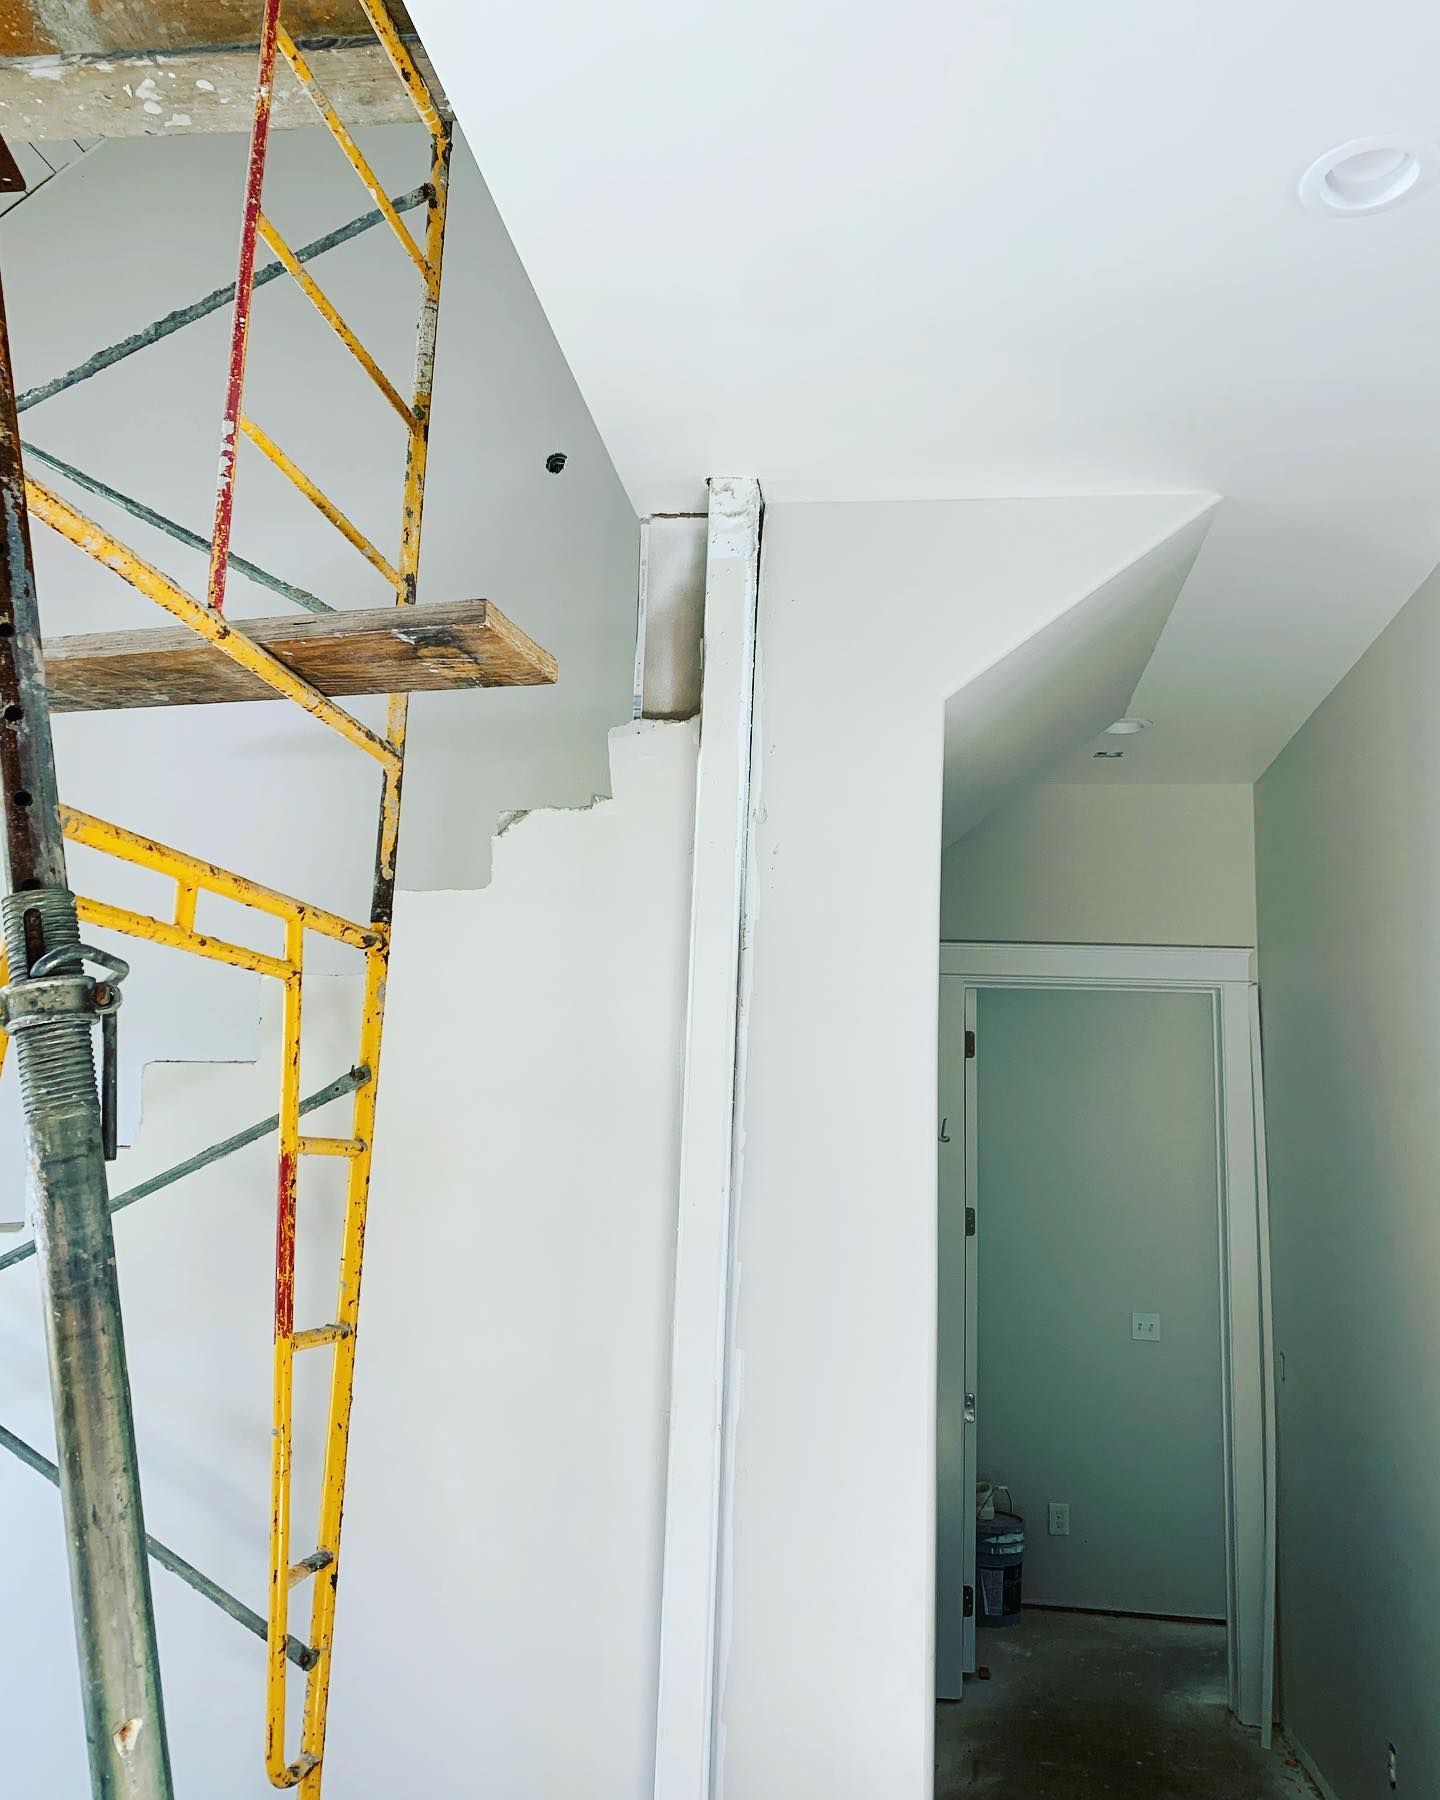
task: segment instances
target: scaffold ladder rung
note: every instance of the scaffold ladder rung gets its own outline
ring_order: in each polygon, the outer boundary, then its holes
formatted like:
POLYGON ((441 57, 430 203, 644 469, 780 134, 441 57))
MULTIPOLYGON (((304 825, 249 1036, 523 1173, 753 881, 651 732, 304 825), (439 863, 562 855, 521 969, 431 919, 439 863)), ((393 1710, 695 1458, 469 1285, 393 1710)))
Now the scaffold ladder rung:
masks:
POLYGON ((293 1588, 331 1565, 334 1559, 330 1551, 318 1550, 307 1557, 291 1565, 288 1573, 289 1585, 293 1588))
POLYGON ((336 1344, 353 1336, 353 1326, 344 1322, 338 1322, 291 1333, 291 1342, 294 1349, 301 1350, 336 1344))
POLYGON ((301 1155, 353 1158, 362 1155, 367 1147, 361 1139, 315 1136, 302 1136, 298 1141, 298 1150, 301 1155))

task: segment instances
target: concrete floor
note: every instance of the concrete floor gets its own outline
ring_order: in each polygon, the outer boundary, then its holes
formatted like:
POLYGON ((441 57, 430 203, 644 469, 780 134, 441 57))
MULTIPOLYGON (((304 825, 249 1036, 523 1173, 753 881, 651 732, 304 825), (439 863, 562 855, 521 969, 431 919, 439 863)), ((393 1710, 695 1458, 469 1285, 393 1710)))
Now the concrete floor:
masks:
POLYGON ((937 1707, 937 1800, 1155 1800, 1315 1800, 1315 1788, 1279 1742, 1271 1754, 1260 1750, 1257 1734, 1235 1725, 1227 1711, 1224 1627, 1026 1609, 1019 1626, 980 1632, 980 1657, 992 1679, 966 1678, 964 1701, 937 1707))

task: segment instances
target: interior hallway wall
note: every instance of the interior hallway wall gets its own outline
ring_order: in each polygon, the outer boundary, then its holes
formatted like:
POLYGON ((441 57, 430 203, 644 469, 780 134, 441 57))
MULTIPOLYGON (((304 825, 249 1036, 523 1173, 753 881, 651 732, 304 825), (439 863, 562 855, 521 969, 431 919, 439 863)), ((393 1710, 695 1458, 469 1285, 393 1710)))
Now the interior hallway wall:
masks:
POLYGON ((1280 1475, 1280 1666, 1285 1723, 1341 1800, 1379 1800, 1388 1793, 1386 1745, 1396 1745, 1400 1792, 1440 1793, 1440 1722, 1434 1703, 1434 1670, 1440 1662, 1440 1383, 1437 1379, 1440 1127, 1440 962, 1435 933, 1440 911, 1440 727, 1432 675, 1440 663, 1440 576, 1432 576, 1271 766, 1257 787, 1257 872, 1277 1347, 1286 1373, 1278 1388, 1280 1475))
POLYGON ((944 702, 953 692, 1205 511, 1206 501, 1178 496, 1070 501, 770 505, 765 520, 758 671, 759 821, 753 859, 755 928, 735 1252, 727 1550, 723 1585, 717 1753, 725 1800, 924 1800, 932 1792, 935 1509, 937 955, 944 702))
MULTIPOLYGON (((482 891, 400 895, 397 906, 358 1354, 326 1789, 340 1800, 389 1800, 419 1794, 500 1800, 651 1800, 696 733, 693 724, 641 724, 612 735, 614 799, 584 811, 531 813, 497 839, 494 882, 482 891)), ((252 1606, 265 1606, 269 1504, 275 1164, 272 1138, 124 1211, 117 1220, 117 1258, 127 1319, 147 1527, 252 1606)), ((72 1800, 89 1791, 59 1504, 53 1488, 6 1455, 0 1462, 0 1691, 5 1697, 4 1794, 72 1800)), ((185 1800, 260 1800, 273 1794, 263 1769, 264 1645, 161 1569, 154 1582, 177 1793, 185 1800)), ((142 1139, 115 1168, 118 1189, 275 1110, 279 1019, 271 994, 257 1064, 151 1066, 142 1139)), ((47 1451, 53 1441, 33 1262, 0 1275, 0 1421, 47 1451)), ((338 1159, 306 1158, 301 1182, 295 1313, 301 1326, 331 1319, 345 1167, 338 1159)), ((354 1059, 358 980, 337 976, 306 983, 305 1092, 325 1084, 354 1059)), ((294 1554, 312 1548, 328 1353, 316 1350, 298 1366, 294 1554)), ((310 1116, 309 1131, 349 1133, 344 1105, 310 1116)), ((295 1590, 292 1630, 308 1635, 308 1588, 295 1590)))
POLYGON ((1227 1593, 1222 1399, 1214 1021, 1208 994, 987 989, 977 996, 979 1474, 1007 1484, 1026 1522, 1025 1599, 1031 1603, 1224 1620, 1227 1593), (1135 1341, 1131 1315, 1138 1311, 1160 1314, 1159 1342, 1135 1341), (1051 1500, 1070 1506, 1070 1534, 1050 1536, 1046 1511, 1051 1500))
POLYGON ((1154 785, 1120 782, 1037 785, 946 848, 942 865, 941 936, 945 940, 1250 946, 1256 941, 1253 790, 1247 785, 1154 785))
MULTIPOLYGON (((606 731, 630 717, 638 524, 472 157, 456 146, 438 346, 420 602, 486 596, 560 658, 556 687, 416 696, 412 705, 399 882, 407 889, 473 888, 485 882, 496 819, 515 807, 583 804, 607 786, 606 731), (547 474, 544 457, 557 448, 570 456, 562 476, 547 474)), ((61 717, 55 728, 62 797, 71 803, 348 914, 367 907, 379 778, 371 761, 293 707, 279 702, 61 717)), ((0 221, 11 346, 21 387, 53 378, 97 349, 233 279, 247 143, 242 133, 108 141, 0 221)), ((224 309, 23 415, 24 437, 209 537, 230 323, 224 309)), ((398 544, 405 436, 389 407, 293 283, 283 278, 258 292, 250 341, 247 408, 383 550, 398 544)), ((127 991, 123 1071, 126 1138, 134 1129, 145 1060, 255 1055, 254 1001, 229 971, 140 945, 127 991)), ((248 443, 240 447, 234 548, 339 607, 386 604, 393 596, 380 577, 248 443)), ((412 379, 419 278, 384 224, 309 266, 402 391, 412 379)), ((372 202, 328 134, 320 127, 272 135, 266 209, 295 246, 367 210, 372 202)), ((34 532, 41 611, 47 635, 167 624, 167 614, 40 526, 34 532)), ((205 560, 34 463, 28 469, 202 596, 205 560)), ((390 194, 407 192, 426 178, 428 140, 418 124, 365 131, 361 143, 390 194)), ((82 852, 72 866, 86 890, 129 905, 166 904, 163 884, 82 852)), ((291 604, 233 574, 227 607, 234 617, 294 613, 291 604)), ((383 702, 355 703, 368 723, 383 719, 383 702)))

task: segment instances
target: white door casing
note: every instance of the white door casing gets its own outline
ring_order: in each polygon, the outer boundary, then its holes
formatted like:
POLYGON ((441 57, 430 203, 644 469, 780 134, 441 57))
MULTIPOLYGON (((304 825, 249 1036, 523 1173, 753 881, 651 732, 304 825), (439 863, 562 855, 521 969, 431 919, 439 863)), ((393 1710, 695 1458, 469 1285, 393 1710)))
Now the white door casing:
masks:
MULTIPOLYGON (((1251 950, 1058 945, 941 944, 942 1115, 957 1092, 945 1046, 946 1018, 963 1017, 973 1031, 977 990, 990 987, 1094 988, 1203 991, 1212 996, 1215 1028, 1226 1510, 1229 1679, 1230 1708, 1242 1723, 1259 1726, 1268 1745, 1273 1712, 1275 1517, 1274 1395, 1270 1317, 1268 1225, 1254 956, 1251 950)), ((968 1094, 963 1155, 969 1178, 958 1183, 947 1160, 960 1145, 940 1145, 942 1202, 957 1189, 974 1205, 974 1063, 964 1065, 960 1089, 968 1094)), ((965 1389, 975 1391, 975 1255, 966 1256, 963 1212, 959 1221, 967 1349, 965 1389)), ((939 1503, 940 1532, 960 1530, 973 1558, 973 1504, 961 1528, 959 1509, 939 1503)), ((937 1690, 944 1698, 952 1682, 943 1623, 937 1649, 937 1690)), ((969 1427, 970 1454, 960 1467, 961 1496, 974 1493, 973 1426, 969 1427)), ((937 1567, 965 1566, 961 1544, 937 1548, 937 1567)), ((948 1427, 942 1415, 939 1440, 943 1457, 948 1427)), ((942 1284, 946 1273, 946 1235, 942 1228, 942 1284)), ((942 1409, 954 1399, 941 1387, 942 1409)))

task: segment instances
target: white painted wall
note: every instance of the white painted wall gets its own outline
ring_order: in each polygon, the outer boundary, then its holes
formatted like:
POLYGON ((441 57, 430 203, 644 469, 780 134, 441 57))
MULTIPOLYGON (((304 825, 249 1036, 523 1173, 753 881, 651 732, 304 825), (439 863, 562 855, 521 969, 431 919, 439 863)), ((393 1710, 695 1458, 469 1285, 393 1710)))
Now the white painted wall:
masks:
POLYGON ((1223 1619, 1226 1613, 1225 1489, 1223 1452, 1214 1020, 1210 994, 990 989, 980 992, 977 1005, 979 1473, 1007 1485, 1026 1522, 1026 1602, 1223 1619), (1160 1342, 1134 1341, 1132 1313, 1160 1313, 1160 1342), (1070 1505, 1070 1535, 1050 1537, 1046 1511, 1051 1500, 1070 1505))
POLYGON ((1066 785, 1037 785, 946 849, 942 866, 941 937, 952 940, 1164 944, 1251 945, 1255 942, 1254 835, 1252 789, 1248 786, 1066 785))
POLYGON ((1382 1800, 1387 1743, 1396 1745, 1400 1792, 1440 1792, 1440 1731, 1432 1680, 1440 1649, 1440 1513, 1434 1504, 1440 1433, 1435 1380, 1437 1207, 1440 966, 1434 939, 1440 896, 1435 776, 1440 747, 1432 674, 1440 658, 1440 577, 1433 576, 1277 759, 1257 786, 1257 867, 1277 1345, 1287 1372, 1278 1390, 1280 1471, 1280 1628, 1283 1717, 1339 1800, 1382 1800))
POLYGON ((759 824, 752 1002, 736 1244, 738 1295, 733 1336, 728 1550, 719 1675, 721 1792, 729 1799, 921 1800, 932 1791, 934 1562, 937 978, 943 712, 948 695, 1197 514, 1193 497, 1114 500, 769 506, 761 603, 759 824))
MULTIPOLYGON (((560 657, 557 688, 420 696, 413 703, 400 884, 414 890, 483 884, 495 820, 511 807, 581 804, 606 786, 605 731, 629 717, 638 524, 477 170, 462 144, 455 153, 420 600, 486 595, 560 657), (557 448, 570 454, 563 476, 546 474, 544 457, 557 448)), ((367 907, 378 783, 372 763, 292 707, 273 704, 62 718, 56 734, 62 793, 70 802, 346 912, 367 907)), ((125 333, 233 278, 246 145, 240 135, 108 142, 0 222, 11 343, 22 386, 50 378, 125 333)), ((223 311, 23 416, 27 438, 209 535, 228 330, 223 311)), ((247 393, 251 412, 383 548, 398 542, 403 435, 384 401, 291 283, 275 282, 256 297, 247 393)), ((170 952, 139 954, 124 1017, 128 1129, 133 1129, 141 1063, 148 1058, 254 1056, 254 1010, 223 974, 170 952)), ((384 582, 248 445, 240 453, 235 549, 342 606, 385 603, 384 582)), ((383 225, 311 266, 319 280, 402 388, 411 380, 418 277, 383 225)), ((294 245, 364 212, 371 202, 326 132, 278 132, 272 142, 266 206, 294 245)), ((42 614, 49 634, 166 623, 166 614, 41 527, 35 539, 42 614)), ((366 132, 363 145, 392 194, 424 180, 427 141, 417 125, 366 132)), ((203 593, 203 559, 85 495, 68 495, 190 587, 203 593)), ((163 900, 161 886, 76 855, 73 874, 114 899, 163 900)), ((294 610, 237 576, 230 587, 235 616, 294 610)))
MULTIPOLYGON (((584 812, 531 814, 497 840, 495 882, 481 893, 402 894, 397 912, 377 1141, 334 1680, 328 1793, 370 1800, 421 1791, 509 1800, 648 1800, 651 1793, 669 1345, 696 739, 693 725, 641 724, 611 737, 615 799, 584 812)), ((268 1504, 274 1145, 261 1145, 123 1214, 117 1230, 149 1527, 252 1604, 263 1604, 268 1504)), ((1 1465, 0 1692, 6 1696, 5 1793, 70 1795, 87 1785, 58 1500, 49 1486, 8 1458, 1 1465)), ((154 1578, 178 1793, 214 1800, 258 1800, 271 1793, 262 1768, 263 1646, 161 1570, 154 1578)), ((144 1135, 116 1172, 127 1185, 275 1107, 277 1031, 269 1012, 257 1065, 151 1067, 144 1135)), ((52 1441, 32 1263, 0 1277, 0 1419, 43 1448, 52 1441)), ((311 1159, 302 1190, 296 1315, 303 1324, 329 1317, 343 1169, 311 1159)), ((307 985, 306 1091, 352 1061, 355 986, 341 977, 307 985)), ((316 1486, 320 1385, 301 1364, 296 1529, 300 1549, 316 1486)))

